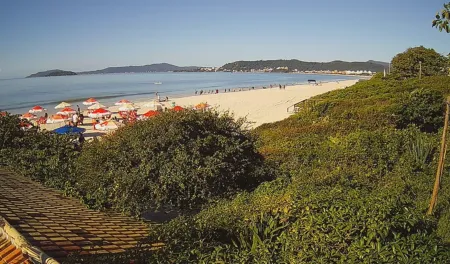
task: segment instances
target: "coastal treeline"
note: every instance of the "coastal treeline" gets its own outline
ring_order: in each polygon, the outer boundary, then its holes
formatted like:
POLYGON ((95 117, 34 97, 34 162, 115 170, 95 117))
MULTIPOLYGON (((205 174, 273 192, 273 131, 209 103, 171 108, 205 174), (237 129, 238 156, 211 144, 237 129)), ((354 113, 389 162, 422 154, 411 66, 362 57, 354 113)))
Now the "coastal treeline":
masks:
POLYGON ((245 72, 253 70, 273 69, 272 72, 291 72, 295 70, 300 71, 358 71, 362 70, 376 72, 381 72, 387 67, 383 63, 371 61, 363 62, 346 62, 342 61, 322 62, 309 62, 292 59, 294 60, 270 60, 248 61, 237 61, 223 65, 219 70, 224 71, 243 71, 245 72))

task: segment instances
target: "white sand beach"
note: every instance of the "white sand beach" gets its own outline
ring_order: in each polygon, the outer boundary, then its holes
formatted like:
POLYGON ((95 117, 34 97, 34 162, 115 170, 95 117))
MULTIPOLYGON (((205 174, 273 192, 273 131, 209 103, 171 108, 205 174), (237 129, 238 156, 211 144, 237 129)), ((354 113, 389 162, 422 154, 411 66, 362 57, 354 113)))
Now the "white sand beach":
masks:
MULTIPOLYGON (((206 103, 219 111, 228 111, 234 114, 235 118, 246 117, 249 123, 250 128, 254 128, 262 124, 279 121, 288 117, 292 114, 294 104, 317 95, 325 93, 333 90, 345 88, 355 84, 358 80, 348 80, 344 81, 323 83, 320 85, 300 85, 288 86, 284 89, 272 88, 239 91, 239 89, 231 89, 231 92, 224 92, 224 89, 219 89, 219 94, 207 94, 176 98, 169 98, 169 102, 162 102, 162 107, 172 108, 173 104, 187 108, 191 108, 200 103, 206 103), (290 106, 290 111, 287 110, 290 106)), ((83 126, 86 130, 86 137, 99 136, 107 133, 93 129, 91 118, 86 118, 83 126)), ((147 100, 145 101, 137 100, 134 104, 140 107, 137 114, 142 114, 154 108, 144 106, 152 101, 147 100)), ((51 130, 64 125, 63 123, 45 125, 42 127, 51 130)), ((112 113, 117 113, 119 106, 112 106, 108 108, 112 113)))
MULTIPOLYGON (((288 86, 284 89, 274 88, 242 91, 230 92, 224 92, 224 89, 219 89, 219 94, 206 94, 172 99, 167 103, 161 103, 171 109, 172 101, 177 105, 185 107, 192 107, 200 103, 204 102, 210 105, 214 108, 220 111, 229 111, 237 117, 246 117, 253 128, 265 123, 275 122, 286 118, 292 114, 292 111, 288 113, 287 108, 301 101, 326 92, 347 87, 355 84, 359 80, 349 80, 345 81, 323 83, 320 85, 302 85, 288 86)), ((143 106, 138 113, 143 113, 149 110, 143 106)), ((111 107, 111 111, 117 111, 116 107, 111 107)), ((146 103, 135 103, 141 106, 146 103)))

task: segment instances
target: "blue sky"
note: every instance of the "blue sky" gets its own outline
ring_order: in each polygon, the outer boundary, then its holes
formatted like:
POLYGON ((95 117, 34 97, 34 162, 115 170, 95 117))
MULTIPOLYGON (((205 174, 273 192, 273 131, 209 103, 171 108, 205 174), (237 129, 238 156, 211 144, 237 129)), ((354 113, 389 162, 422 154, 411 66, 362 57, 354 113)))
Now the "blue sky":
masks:
POLYGON ((139 65, 163 62, 184 66, 220 66, 225 63, 238 60, 279 59, 297 59, 309 61, 329 61, 334 60, 365 61, 370 59, 388 61, 396 54, 410 47, 424 45, 445 54, 450 52, 450 35, 431 28, 431 22, 436 12, 442 8, 444 0, 308 0, 270 0, 148 0, 144 1, 86 0, 69 1, 53 0, 17 0, 0 2, 0 78, 20 77, 39 71, 57 68, 76 71, 101 69, 110 66, 139 65))

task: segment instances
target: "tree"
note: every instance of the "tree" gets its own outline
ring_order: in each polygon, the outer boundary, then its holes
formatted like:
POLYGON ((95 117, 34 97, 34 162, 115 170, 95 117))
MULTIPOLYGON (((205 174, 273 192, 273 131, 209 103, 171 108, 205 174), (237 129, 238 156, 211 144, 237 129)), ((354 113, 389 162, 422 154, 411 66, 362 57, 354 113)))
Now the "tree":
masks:
POLYGON ((212 112, 181 111, 183 112, 167 112, 145 121, 121 128, 117 132, 98 141, 84 145, 78 164, 78 182, 89 204, 95 208, 112 208, 138 215, 143 212, 159 208, 187 210, 195 208, 211 199, 230 196, 241 190, 250 190, 266 179, 262 156, 256 151, 254 139, 250 136, 249 131, 242 128, 242 122, 236 122, 231 115, 212 112))
POLYGON ((444 8, 439 12, 437 12, 436 17, 436 19, 432 21, 432 26, 437 28, 441 31, 445 31, 448 33, 450 33, 450 28, 449 24, 450 18, 450 2, 446 4, 444 4, 444 8))
POLYGON ((393 74, 399 78, 407 78, 418 77, 420 72, 420 67, 422 76, 443 75, 447 73, 446 71, 447 61, 445 57, 438 53, 433 49, 429 49, 422 46, 418 47, 410 48, 405 51, 405 52, 397 54, 392 60, 393 74))

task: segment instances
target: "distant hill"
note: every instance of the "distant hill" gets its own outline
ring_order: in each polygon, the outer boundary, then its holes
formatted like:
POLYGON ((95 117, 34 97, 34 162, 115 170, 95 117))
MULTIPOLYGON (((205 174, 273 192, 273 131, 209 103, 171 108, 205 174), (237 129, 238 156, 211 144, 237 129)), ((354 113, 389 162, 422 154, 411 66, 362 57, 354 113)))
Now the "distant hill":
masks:
POLYGON ((295 69, 299 71, 335 71, 333 70, 342 71, 348 70, 352 71, 363 70, 377 72, 383 71, 385 67, 379 62, 372 61, 362 62, 352 62, 338 61, 338 60, 330 62, 309 62, 297 60, 293 59, 294 60, 271 60, 249 61, 238 61, 230 63, 223 65, 220 70, 234 71, 232 70, 241 71, 250 71, 251 69, 260 70, 267 68, 288 67, 290 72, 295 69))
POLYGON ((193 66, 186 67, 182 67, 166 63, 158 63, 160 64, 155 64, 139 66, 129 66, 113 67, 109 67, 101 70, 91 71, 80 72, 77 74, 97 74, 118 73, 134 73, 155 72, 159 72, 182 71, 193 71, 199 69, 199 67, 193 66))
POLYGON ((39 72, 28 76, 25 78, 42 77, 60 76, 64 76, 77 75, 77 73, 70 71, 65 71, 57 69, 54 70, 51 70, 39 72))
POLYGON ((383 62, 379 61, 369 60, 368 62, 382 65, 383 67, 388 68, 389 66, 389 62, 383 62))

